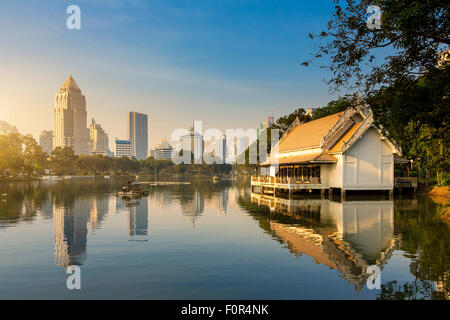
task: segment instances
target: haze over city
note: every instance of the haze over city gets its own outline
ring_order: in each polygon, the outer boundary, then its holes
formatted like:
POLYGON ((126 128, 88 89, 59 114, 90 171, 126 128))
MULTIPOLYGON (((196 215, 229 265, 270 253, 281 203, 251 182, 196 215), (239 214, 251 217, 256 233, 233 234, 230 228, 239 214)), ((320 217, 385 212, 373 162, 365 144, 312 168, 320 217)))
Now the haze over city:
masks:
POLYGON ((126 115, 128 111, 142 112, 149 115, 149 148, 153 148, 161 138, 169 139, 173 129, 190 127, 193 120, 202 120, 205 128, 255 128, 273 112, 277 118, 299 107, 310 108, 324 105, 335 96, 330 96, 327 85, 321 80, 327 75, 317 67, 305 69, 299 64, 313 52, 314 42, 307 37, 308 32, 323 30, 333 5, 331 1, 300 2, 296 1, 261 3, 254 1, 235 2, 219 1, 197 4, 191 1, 174 4, 163 1, 78 1, 82 14, 82 30, 68 30, 65 24, 67 7, 71 2, 34 1, 21 8, 13 1, 2 1, 0 9, 3 14, 0 24, 3 52, 0 79, 0 118, 17 128, 23 134, 31 133, 37 139, 41 130, 54 130, 54 95, 71 72, 86 98, 87 120, 94 118, 108 133, 111 146, 115 137, 126 137, 126 115), (9 30, 13 22, 15 27, 14 34, 9 30), (271 10, 269 20, 266 11, 271 10))

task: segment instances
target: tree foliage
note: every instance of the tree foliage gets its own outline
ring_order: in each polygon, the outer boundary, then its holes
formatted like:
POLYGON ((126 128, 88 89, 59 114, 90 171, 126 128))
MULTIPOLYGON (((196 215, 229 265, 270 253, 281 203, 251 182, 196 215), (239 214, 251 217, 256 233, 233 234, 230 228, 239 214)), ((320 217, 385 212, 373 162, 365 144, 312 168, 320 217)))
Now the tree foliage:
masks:
MULTIPOLYGON (((336 5, 332 16, 328 23, 327 28, 318 35, 319 41, 318 51, 314 58, 309 61, 305 61, 303 65, 308 66, 315 58, 330 57, 330 63, 323 66, 331 71, 332 76, 329 80, 329 85, 335 89, 343 86, 352 87, 363 87, 368 91, 390 84, 406 76, 419 76, 429 72, 435 68, 441 51, 448 48, 450 44, 450 37, 449 8, 448 1, 440 0, 363 0, 359 1, 351 0, 340 1, 335 0, 336 5), (367 10, 370 5, 378 5, 381 10, 381 29, 368 29, 367 22, 369 15, 367 10), (379 61, 382 56, 386 57, 383 62, 379 61)), ((316 38, 311 33, 309 37, 316 38)))
MULTIPOLYGON (((449 161, 448 157, 450 104, 448 100, 449 92, 449 75, 450 71, 448 58, 450 43, 450 18, 448 1, 438 0, 357 0, 336 1, 334 11, 325 30, 318 35, 319 42, 317 54, 309 61, 303 63, 306 67, 314 60, 328 57, 329 61, 323 66, 332 72, 327 84, 333 89, 345 88, 350 89, 363 89, 366 99, 374 114, 375 123, 400 145, 406 157, 421 163, 425 171, 434 173, 439 184, 446 184, 448 180, 449 161), (381 10, 381 29, 371 29, 366 25, 369 15, 367 10, 370 5, 377 5, 381 10)), ((309 36, 314 39, 314 35, 309 36)))
POLYGON ((29 175, 33 174, 34 172, 39 173, 42 171, 44 163, 45 163, 46 155, 38 144, 30 135, 24 136, 17 133, 13 133, 6 135, 0 135, 0 175, 10 175, 15 176, 22 173, 29 175))

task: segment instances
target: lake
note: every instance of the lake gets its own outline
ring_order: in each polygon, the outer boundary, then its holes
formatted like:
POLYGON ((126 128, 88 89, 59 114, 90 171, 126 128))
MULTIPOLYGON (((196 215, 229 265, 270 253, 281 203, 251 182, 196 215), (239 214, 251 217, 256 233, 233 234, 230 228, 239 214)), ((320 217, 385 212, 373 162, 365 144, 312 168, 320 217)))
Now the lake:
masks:
POLYGON ((140 199, 115 198, 114 193, 126 180, 118 178, 108 179, 93 179, 44 182, 0 182, 0 194, 8 193, 0 203, 0 299, 438 299, 449 298, 450 278, 450 228, 439 216, 441 206, 426 198, 404 195, 391 201, 381 197, 347 197, 345 201, 322 199, 318 196, 292 199, 263 197, 251 193, 249 179, 226 181, 193 180, 191 185, 167 186, 150 186, 150 196, 140 199), (68 290, 66 268, 71 265, 81 266, 81 290, 68 290))

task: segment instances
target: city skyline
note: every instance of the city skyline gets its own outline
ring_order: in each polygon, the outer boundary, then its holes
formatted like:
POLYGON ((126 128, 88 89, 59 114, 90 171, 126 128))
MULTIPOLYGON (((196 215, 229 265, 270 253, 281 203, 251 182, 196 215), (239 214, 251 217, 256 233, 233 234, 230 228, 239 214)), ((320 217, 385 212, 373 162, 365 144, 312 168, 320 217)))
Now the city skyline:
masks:
POLYGON ((24 134, 30 133, 37 139, 41 131, 52 129, 52 120, 45 117, 53 108, 52 97, 55 90, 69 73, 73 74, 87 99, 88 117, 98 120, 110 137, 127 137, 122 118, 131 110, 151 115, 149 123, 152 133, 149 138, 149 146, 155 146, 161 137, 173 144, 169 136, 175 128, 185 128, 188 122, 201 119, 206 127, 224 130, 228 128, 255 128, 275 110, 276 118, 289 113, 297 107, 321 107, 337 95, 328 95, 328 87, 321 81, 326 75, 325 71, 314 67, 306 70, 299 65, 313 47, 313 43, 308 37, 308 32, 318 31, 325 27, 329 13, 334 6, 329 0, 305 4, 291 1, 273 7, 262 4, 232 4, 221 1, 209 4, 191 4, 190 9, 161 2, 151 4, 137 1, 132 4, 102 2, 98 4, 87 1, 78 1, 83 14, 82 30, 68 30, 65 25, 67 2, 56 3, 44 0, 23 8, 10 1, 1 2, 0 11, 9 13, 0 19, 0 35, 4 41, 4 61, 8 61, 0 77, 0 119, 14 125, 24 134), (277 18, 266 22, 263 12, 272 11, 277 18), (11 33, 8 24, 20 25, 11 33), (28 94, 22 95, 23 88, 27 88, 28 94), (40 12, 39 17, 32 18, 35 12, 40 12))

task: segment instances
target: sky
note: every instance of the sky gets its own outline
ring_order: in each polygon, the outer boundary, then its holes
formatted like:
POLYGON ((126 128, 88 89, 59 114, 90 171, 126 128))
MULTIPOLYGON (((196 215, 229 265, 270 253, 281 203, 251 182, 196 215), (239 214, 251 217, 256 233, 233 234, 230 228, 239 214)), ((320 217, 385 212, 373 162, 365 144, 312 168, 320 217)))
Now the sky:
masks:
POLYGON ((316 43, 308 37, 308 33, 317 33, 325 29, 334 5, 332 0, 301 1, 297 0, 204 0, 200 1, 88 0, 77 1, 33 0, 26 1, 2 0, 0 6, 0 119, 16 126, 22 134, 32 134, 37 138, 41 130, 53 130, 54 97, 59 88, 71 72, 87 100, 88 124, 93 117, 108 133, 111 146, 115 137, 126 138, 126 113, 131 110, 149 115, 149 147, 153 148, 161 138, 169 140, 173 129, 189 127, 195 119, 203 121, 203 129, 214 128, 221 129, 254 128, 273 113, 276 118, 287 114, 299 107, 320 107, 344 92, 331 94, 324 80, 329 76, 326 71, 316 66, 305 68, 299 64, 315 53, 316 43), (81 8, 81 30, 69 30, 66 26, 66 8, 73 3, 81 8))

